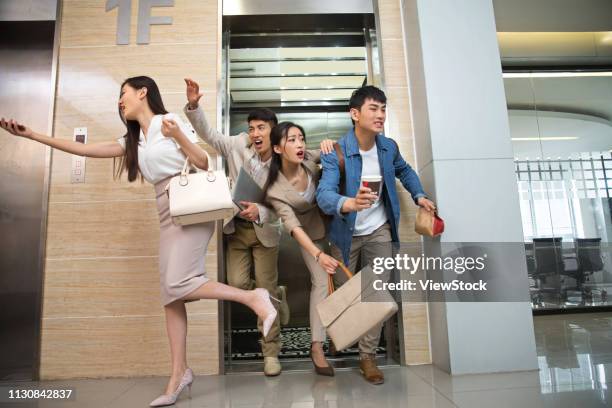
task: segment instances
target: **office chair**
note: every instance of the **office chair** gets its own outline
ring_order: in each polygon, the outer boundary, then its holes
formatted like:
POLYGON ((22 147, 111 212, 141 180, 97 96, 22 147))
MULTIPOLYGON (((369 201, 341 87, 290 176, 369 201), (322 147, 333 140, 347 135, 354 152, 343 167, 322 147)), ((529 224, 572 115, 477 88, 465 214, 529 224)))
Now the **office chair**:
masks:
POLYGON ((549 277, 560 276, 565 269, 564 258, 563 260, 561 244, 562 237, 552 237, 550 238, 533 238, 533 249, 535 266, 532 270, 533 272, 532 277, 535 281, 536 293, 532 295, 532 302, 541 305, 543 298, 542 294, 549 293, 557 296, 557 300, 561 302, 561 288, 559 283, 554 286, 543 287, 549 277))
MULTIPOLYGON (((576 257, 578 265, 578 273, 577 280, 579 289, 586 300, 592 300, 593 293, 591 287, 585 287, 584 285, 595 272, 603 271, 604 267, 603 259, 601 253, 601 238, 575 238, 576 257)), ((607 301, 607 291, 601 288, 600 293, 603 302, 607 301)))

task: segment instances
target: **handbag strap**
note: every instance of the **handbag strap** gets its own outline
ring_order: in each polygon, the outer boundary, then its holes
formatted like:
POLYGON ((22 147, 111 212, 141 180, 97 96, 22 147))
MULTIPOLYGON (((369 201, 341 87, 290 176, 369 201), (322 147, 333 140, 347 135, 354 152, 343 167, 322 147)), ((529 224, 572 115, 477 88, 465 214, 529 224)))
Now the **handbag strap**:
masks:
POLYGON ((181 176, 186 176, 190 167, 195 169, 195 167, 190 161, 188 157, 187 157, 185 161, 182 169, 180 173, 181 176))
MULTIPOLYGON (((179 183, 182 187, 188 184, 187 173, 188 175, 188 168, 190 167, 196 170, 196 172, 200 170, 196 166, 191 163, 187 156, 181 172, 174 176, 173 177, 179 176, 179 183)), ((214 171, 210 169, 211 167, 212 160, 208 152, 205 149, 204 152, 206 155, 209 169, 207 170, 208 176, 209 181, 214 181, 215 177, 214 171)), ((164 189, 168 195, 169 193, 170 183, 168 183, 164 189)))
MULTIPOLYGON (((353 274, 346 266, 342 261, 337 261, 339 262, 339 266, 343 272, 344 272, 348 279, 351 279, 353 276, 353 274)), ((332 275, 328 273, 328 295, 330 295, 335 291, 335 287, 332 275)))
MULTIPOLYGON (((194 169, 198 172, 200 170, 196 166, 192 164, 187 156, 182 169, 180 173, 180 177, 179 182, 181 186, 188 185, 187 174, 188 176, 188 170, 190 167, 194 169)), ((209 154, 206 150, 203 150, 207 157, 208 168, 207 172, 209 181, 214 181, 215 177, 214 172, 211 168, 212 160, 209 154)))
MULTIPOLYGON (((182 169, 180 174, 184 176, 186 176, 188 171, 189 166, 197 171, 199 170, 196 166, 191 163, 188 157, 186 157, 185 162, 182 169)), ((211 157, 207 151, 202 149, 204 152, 207 158, 208 168, 210 168, 206 171, 212 171, 211 169, 212 161, 211 157)))

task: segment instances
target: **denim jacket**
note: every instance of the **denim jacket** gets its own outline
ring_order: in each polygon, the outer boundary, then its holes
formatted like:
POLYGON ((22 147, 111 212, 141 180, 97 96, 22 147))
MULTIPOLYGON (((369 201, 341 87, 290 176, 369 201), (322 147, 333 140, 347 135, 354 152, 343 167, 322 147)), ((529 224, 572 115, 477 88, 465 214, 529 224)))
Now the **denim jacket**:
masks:
MULTIPOLYGON (((359 189, 362 169, 362 160, 359 150, 358 141, 352 128, 338 143, 344 155, 345 165, 345 192, 340 192, 340 173, 336 151, 321 156, 323 171, 317 190, 317 203, 325 214, 334 215, 330 225, 329 240, 341 250, 344 262, 348 265, 350 250, 357 213, 353 212, 342 214, 341 210, 343 203, 350 197, 355 197, 359 189)), ((376 136, 376 147, 384 185, 381 197, 391 229, 393 242, 399 242, 398 228, 400 213, 400 208, 395 180, 396 176, 405 188, 410 192, 415 203, 421 197, 426 196, 417 174, 406 162, 401 155, 395 142, 381 134, 376 136)))

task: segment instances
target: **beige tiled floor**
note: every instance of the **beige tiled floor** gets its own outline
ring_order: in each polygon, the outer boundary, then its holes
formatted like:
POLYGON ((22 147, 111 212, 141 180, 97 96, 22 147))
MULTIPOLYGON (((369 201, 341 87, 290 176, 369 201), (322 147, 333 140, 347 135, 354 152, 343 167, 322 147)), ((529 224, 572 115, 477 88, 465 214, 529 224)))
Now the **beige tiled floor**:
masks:
MULTIPOLYGON (((385 368, 386 382, 381 386, 373 386, 365 383, 355 369, 340 370, 334 378, 319 377, 310 372, 286 372, 275 378, 267 378, 258 374, 237 374, 222 376, 203 376, 195 379, 191 399, 183 394, 176 407, 206 407, 243 408, 250 407, 314 408, 409 407, 422 408, 431 407, 492 408, 578 407, 583 408, 612 406, 612 398, 609 394, 608 385, 612 385, 612 313, 536 316, 535 325, 540 371, 494 374, 451 376, 432 366, 395 367, 385 368)), ((164 387, 166 378, 139 378, 126 380, 84 380, 64 382, 45 382, 40 385, 55 387, 65 385, 76 389, 76 400, 65 402, 22 403, 2 406, 29 407, 145 407, 164 387)))

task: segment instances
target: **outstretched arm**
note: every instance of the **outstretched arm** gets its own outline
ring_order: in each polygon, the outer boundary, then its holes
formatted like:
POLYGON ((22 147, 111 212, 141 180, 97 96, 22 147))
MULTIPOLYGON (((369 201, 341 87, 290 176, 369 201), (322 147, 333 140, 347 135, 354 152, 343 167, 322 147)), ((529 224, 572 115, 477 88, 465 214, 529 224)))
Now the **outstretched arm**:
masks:
POLYGON ((267 201, 272 207, 282 221, 284 227, 300 245, 307 252, 312 256, 327 273, 333 274, 338 266, 338 262, 333 258, 327 255, 315 244, 304 230, 300 221, 297 217, 292 207, 285 201, 272 194, 268 194, 267 201))
POLYGON ((187 118, 200 138, 213 147, 218 152, 226 158, 230 156, 232 148, 232 142, 237 139, 225 135, 210 125, 202 109, 199 104, 199 100, 203 95, 199 88, 199 84, 191 79, 185 77, 186 88, 186 92, 188 103, 184 108, 184 112, 187 118))
POLYGON ((317 262, 328 274, 334 274, 338 266, 338 261, 325 253, 314 244, 302 227, 298 226, 292 229, 291 233, 294 238, 317 262))
POLYGON ((6 120, 3 117, 0 121, 0 127, 13 135, 33 140, 65 152, 81 156, 100 158, 107 158, 123 156, 125 151, 117 141, 112 141, 89 144, 84 144, 70 140, 54 138, 33 131, 28 127, 12 119, 6 120))
POLYGON ((421 184, 419 177, 409 164, 406 162, 398 151, 394 160, 394 165, 396 177, 399 178, 402 184, 410 193, 415 203, 416 204, 430 211, 435 211, 436 208, 434 203, 428 199, 421 184))

